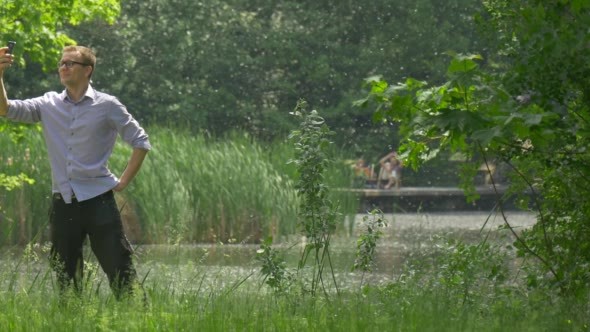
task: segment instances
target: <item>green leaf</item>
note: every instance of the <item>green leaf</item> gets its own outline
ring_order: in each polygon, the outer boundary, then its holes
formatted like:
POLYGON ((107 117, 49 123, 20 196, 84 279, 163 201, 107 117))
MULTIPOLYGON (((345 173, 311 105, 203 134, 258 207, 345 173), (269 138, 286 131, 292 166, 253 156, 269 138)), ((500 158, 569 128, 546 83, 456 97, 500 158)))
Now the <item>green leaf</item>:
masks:
POLYGON ((368 105, 369 99, 367 96, 366 98, 364 98, 353 101, 353 103, 352 103, 354 107, 366 107, 368 105))
POLYGON ((453 58, 447 70, 449 74, 463 73, 471 71, 477 68, 478 64, 474 61, 483 59, 478 55, 458 55, 453 58))
POLYGON ((425 81, 416 80, 416 79, 409 77, 411 78, 407 78, 405 84, 409 90, 415 90, 423 87, 427 85, 427 82, 425 81))
POLYGON ((541 123, 545 115, 543 114, 524 114, 523 116, 524 122, 525 124, 530 125, 537 125, 541 123))
POLYGON ((494 126, 494 127, 477 130, 472 133, 471 138, 480 142, 482 146, 486 146, 496 138, 502 137, 503 133, 502 128, 498 126, 494 126))
POLYGON ((371 93, 376 94, 380 94, 385 92, 388 87, 388 83, 386 81, 380 80, 382 81, 372 82, 371 89, 371 93))
POLYGON ((481 127, 485 122, 483 118, 477 113, 458 109, 450 109, 440 109, 441 114, 437 117, 434 123, 436 125, 447 130, 457 130, 462 131, 471 132, 481 127))
POLYGON ((371 85, 375 83, 378 83, 383 81, 383 79, 381 75, 375 75, 368 77, 364 79, 365 84, 371 85))

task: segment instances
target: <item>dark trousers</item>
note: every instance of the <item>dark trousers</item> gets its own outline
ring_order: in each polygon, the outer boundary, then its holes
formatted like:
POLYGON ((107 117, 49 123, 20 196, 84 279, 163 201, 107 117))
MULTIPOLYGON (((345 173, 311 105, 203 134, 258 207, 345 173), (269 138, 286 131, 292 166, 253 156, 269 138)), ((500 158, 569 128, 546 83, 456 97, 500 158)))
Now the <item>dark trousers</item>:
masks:
POLYGON ((136 273, 132 261, 132 249, 124 233, 120 214, 112 190, 92 199, 80 202, 73 200, 71 204, 66 204, 58 193, 53 196, 52 207, 50 218, 52 247, 51 252, 51 260, 52 266, 56 272, 60 289, 64 291, 73 284, 75 290, 81 293, 84 264, 83 255, 83 243, 88 236, 91 248, 103 270, 106 274, 111 288, 117 298, 132 292, 132 285, 136 279, 136 273))

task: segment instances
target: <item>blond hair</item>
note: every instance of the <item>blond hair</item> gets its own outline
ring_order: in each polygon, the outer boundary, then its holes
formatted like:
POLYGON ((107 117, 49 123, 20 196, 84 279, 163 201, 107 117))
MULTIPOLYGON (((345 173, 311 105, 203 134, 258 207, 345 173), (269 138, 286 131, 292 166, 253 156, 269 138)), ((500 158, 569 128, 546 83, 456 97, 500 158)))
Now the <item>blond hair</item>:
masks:
POLYGON ((70 46, 65 46, 62 51, 62 53, 71 52, 78 52, 81 56, 82 57, 81 62, 82 62, 92 67, 92 71, 89 76, 90 79, 92 75, 93 74, 96 62, 96 56, 93 51, 93 50, 87 47, 83 46, 72 45, 70 46))

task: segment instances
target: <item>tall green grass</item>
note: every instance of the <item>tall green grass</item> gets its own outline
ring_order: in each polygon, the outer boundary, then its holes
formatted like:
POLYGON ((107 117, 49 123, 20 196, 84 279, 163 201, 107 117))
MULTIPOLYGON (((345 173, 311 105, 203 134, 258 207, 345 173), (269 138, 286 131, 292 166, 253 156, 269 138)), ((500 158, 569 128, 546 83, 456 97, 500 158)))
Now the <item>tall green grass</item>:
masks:
MULTIPOLYGON (((287 161, 293 157, 293 143, 286 141, 263 145, 242 134, 237 134, 222 140, 214 140, 167 128, 148 128, 153 147, 135 181, 124 192, 115 195, 122 209, 128 234, 133 241, 148 243, 233 242, 253 243, 271 234, 277 242, 298 232, 297 211, 299 203, 295 188, 296 168, 287 161)), ((1 190, 0 195, 0 244, 26 243, 34 239, 42 241, 47 239, 47 227, 51 181, 50 170, 42 135, 38 130, 33 129, 24 131, 23 141, 17 144, 6 137, 0 137, 3 148, 0 152, 0 171, 9 174, 27 173, 36 182, 11 191, 1 190), (30 151, 30 156, 25 159, 25 148, 30 151)), ((347 164, 334 163, 327 183, 335 188, 350 186, 350 175, 347 164)), ((118 142, 109 164, 115 174, 121 174, 130 153, 130 148, 118 142)), ((335 190, 333 194, 341 204, 342 213, 356 211, 357 204, 355 198, 335 190)))
MULTIPOLYGON (((154 149, 148 156, 140 174, 129 191, 129 196, 133 197, 148 237, 157 243, 168 242, 234 241, 245 242, 257 241, 264 234, 286 235, 294 232, 296 225, 296 212, 297 202, 291 179, 275 170, 265 154, 263 148, 245 136, 237 136, 230 140, 218 141, 207 141, 201 136, 194 137, 167 129, 152 129, 151 140, 154 149)), ((128 154, 121 150, 124 146, 120 145, 116 153, 118 165, 123 165, 128 154)))
MULTIPOLYGON (((294 292, 276 296, 264 287, 255 267, 232 272, 231 267, 205 265, 175 258, 174 246, 170 246, 169 261, 145 262, 139 274, 144 277, 149 264, 149 279, 143 284, 149 298, 146 306, 139 296, 120 302, 115 301, 95 260, 89 263, 86 287, 81 297, 58 297, 53 278, 37 260, 34 251, 4 255, 0 263, 0 331, 7 331, 469 331, 588 331, 588 298, 562 298, 550 292, 525 288, 516 279, 505 282, 483 278, 489 271, 481 269, 482 261, 490 257, 470 253, 464 259, 452 250, 442 257, 440 252, 421 262, 413 262, 414 269, 406 270, 404 274, 384 285, 370 285, 359 291, 350 288, 330 297, 306 297, 294 292), (473 263, 479 267, 472 271, 456 267, 455 273, 445 270, 456 260, 473 263), (431 269, 437 271, 428 276, 423 273, 431 269), (474 278, 464 276, 464 272, 472 273, 474 278), (430 258, 441 263, 430 264, 430 258), (418 266, 423 266, 424 270, 414 270, 418 266)), ((339 278, 346 278, 347 273, 339 273, 339 278)))
POLYGON ((17 144, 7 135, 0 135, 0 143, 2 147, 0 151, 0 173, 14 176, 23 173, 33 180, 35 184, 22 183, 20 187, 10 190, 0 187, 0 244, 25 244, 32 240, 46 237, 49 207, 50 206, 51 178, 45 147, 42 138, 42 134, 37 127, 30 127, 23 132, 23 136, 17 144))

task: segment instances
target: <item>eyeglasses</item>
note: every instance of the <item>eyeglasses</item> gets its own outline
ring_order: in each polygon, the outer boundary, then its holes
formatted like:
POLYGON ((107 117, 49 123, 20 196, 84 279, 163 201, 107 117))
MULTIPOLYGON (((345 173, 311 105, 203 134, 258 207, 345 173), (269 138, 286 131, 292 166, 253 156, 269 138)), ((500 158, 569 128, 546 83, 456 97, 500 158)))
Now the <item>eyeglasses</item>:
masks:
POLYGON ((58 65, 58 69, 64 66, 69 69, 70 68, 71 68, 76 64, 83 66, 91 66, 91 64, 84 63, 75 61, 61 61, 56 65, 58 65))

